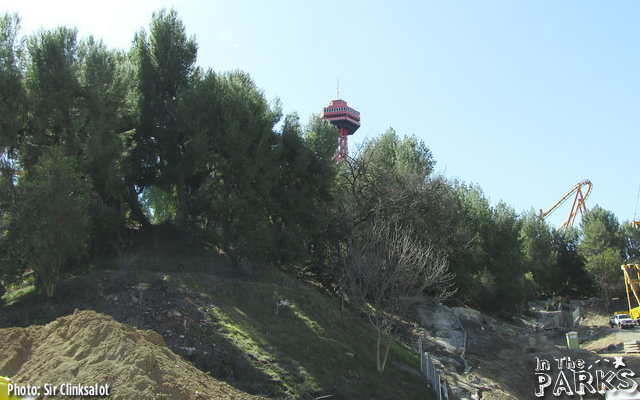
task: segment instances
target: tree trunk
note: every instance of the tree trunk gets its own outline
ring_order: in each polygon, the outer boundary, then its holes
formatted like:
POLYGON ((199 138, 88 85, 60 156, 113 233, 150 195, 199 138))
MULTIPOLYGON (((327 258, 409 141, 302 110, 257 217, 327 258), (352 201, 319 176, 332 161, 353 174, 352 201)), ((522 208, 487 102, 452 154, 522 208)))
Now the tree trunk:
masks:
POLYGON ((178 194, 178 221, 178 225, 181 230, 187 231, 188 227, 189 217, 188 206, 188 202, 186 192, 186 186, 183 175, 178 178, 177 188, 178 194))
MULTIPOLYGON (((42 277, 45 288, 46 295, 47 299, 52 299, 56 292, 57 284, 59 276, 60 268, 62 261, 54 261, 54 264, 52 268, 49 272, 48 276, 44 276, 42 277)), ((45 272, 46 275, 46 269, 45 272)))
POLYGON ((383 327, 377 327, 377 334, 376 357, 376 369, 378 373, 383 373, 386 365, 390 348, 391 340, 391 332, 385 334, 383 331, 383 327), (383 336, 385 340, 384 349, 384 354, 382 354, 382 346, 383 336))
POLYGON ((145 214, 139 201, 138 196, 133 189, 129 189, 127 195, 126 203, 128 204, 131 212, 131 216, 144 227, 148 227, 151 226, 151 223, 145 214))
POLYGON ((55 294, 56 284, 55 282, 49 282, 45 284, 45 288, 46 294, 47 299, 52 299, 55 294))
POLYGON ((391 340, 391 336, 390 333, 387 337, 384 355, 382 360, 381 369, 379 372, 384 372, 384 371, 388 357, 389 352, 390 348, 391 340))
POLYGON ((379 326, 377 330, 378 332, 377 336, 376 357, 376 368, 378 373, 382 373, 384 368, 384 367, 381 363, 381 340, 382 336, 381 329, 379 326))

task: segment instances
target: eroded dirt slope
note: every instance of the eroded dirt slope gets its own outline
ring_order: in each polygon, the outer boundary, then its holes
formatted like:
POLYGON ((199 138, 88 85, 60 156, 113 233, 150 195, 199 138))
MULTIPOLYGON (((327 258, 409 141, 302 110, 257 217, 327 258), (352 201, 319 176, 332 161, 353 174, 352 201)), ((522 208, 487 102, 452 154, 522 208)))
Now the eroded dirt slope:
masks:
POLYGON ((0 355, 0 375, 10 376, 15 383, 37 385, 51 384, 59 387, 63 384, 96 385, 109 385, 111 399, 254 399, 260 398, 242 392, 200 371, 167 348, 161 335, 149 330, 144 331, 115 321, 112 317, 91 311, 77 311, 71 315, 59 318, 47 325, 0 329, 0 341, 2 348, 0 355))

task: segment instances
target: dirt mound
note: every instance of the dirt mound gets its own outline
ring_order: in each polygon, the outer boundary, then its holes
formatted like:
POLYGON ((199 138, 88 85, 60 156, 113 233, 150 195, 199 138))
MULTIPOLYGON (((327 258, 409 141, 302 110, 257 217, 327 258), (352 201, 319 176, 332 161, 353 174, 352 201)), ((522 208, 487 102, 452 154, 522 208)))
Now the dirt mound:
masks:
POLYGON ((10 328, 0 329, 0 341, 3 350, 0 354, 0 375, 11 377, 14 383, 42 386, 41 395, 46 384, 58 387, 58 392, 75 385, 109 387, 109 399, 260 399, 242 392, 223 382, 217 380, 197 369, 167 348, 161 336, 153 331, 142 331, 128 325, 122 324, 108 316, 91 311, 76 311, 73 315, 62 317, 44 326, 32 326, 25 328, 10 328))

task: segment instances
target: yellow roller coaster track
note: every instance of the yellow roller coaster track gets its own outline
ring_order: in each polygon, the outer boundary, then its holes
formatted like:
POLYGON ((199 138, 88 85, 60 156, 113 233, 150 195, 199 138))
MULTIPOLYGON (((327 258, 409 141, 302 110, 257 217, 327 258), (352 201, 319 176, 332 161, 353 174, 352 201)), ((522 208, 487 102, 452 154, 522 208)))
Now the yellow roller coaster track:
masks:
POLYGON ((543 220, 560 206, 570 197, 575 194, 575 195, 571 211, 569 216, 565 223, 558 230, 565 230, 572 226, 578 213, 579 212, 583 217, 586 212, 585 202, 589 195, 592 189, 592 183, 588 180, 583 180, 576 185, 566 194, 551 207, 548 211, 544 212, 540 209, 540 220, 543 220), (582 188, 586 187, 586 190, 582 188))

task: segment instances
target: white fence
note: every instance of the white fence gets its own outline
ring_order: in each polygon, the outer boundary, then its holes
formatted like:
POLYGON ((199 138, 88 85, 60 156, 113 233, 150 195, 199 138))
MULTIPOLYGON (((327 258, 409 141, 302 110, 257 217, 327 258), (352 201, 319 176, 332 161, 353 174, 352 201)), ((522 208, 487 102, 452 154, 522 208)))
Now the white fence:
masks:
POLYGON ((423 351, 422 338, 419 338, 420 369, 421 374, 429 380, 436 394, 438 400, 448 400, 448 390, 446 385, 446 381, 437 370, 431 356, 428 352, 423 351))

